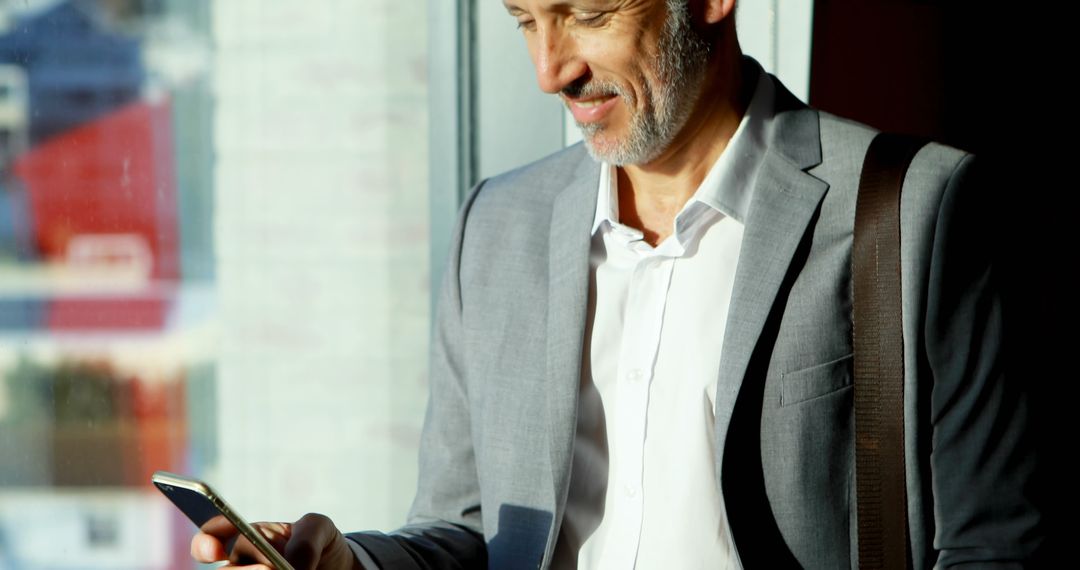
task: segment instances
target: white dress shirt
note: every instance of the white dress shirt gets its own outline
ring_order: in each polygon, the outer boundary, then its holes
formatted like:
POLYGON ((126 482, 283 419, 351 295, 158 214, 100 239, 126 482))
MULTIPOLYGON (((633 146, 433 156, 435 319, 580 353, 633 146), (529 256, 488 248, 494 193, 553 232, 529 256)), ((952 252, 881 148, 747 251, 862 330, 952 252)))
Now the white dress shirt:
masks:
POLYGON ((754 180, 765 151, 773 112, 773 84, 764 72, 758 76, 751 102, 733 137, 690 200, 675 218, 673 233, 655 248, 643 240, 643 232, 620 223, 616 172, 613 166, 602 165, 592 241, 589 310, 584 346, 577 431, 567 504, 554 559, 555 568, 605 569, 654 568, 742 568, 732 546, 715 467, 714 415, 717 379, 730 297, 754 180))

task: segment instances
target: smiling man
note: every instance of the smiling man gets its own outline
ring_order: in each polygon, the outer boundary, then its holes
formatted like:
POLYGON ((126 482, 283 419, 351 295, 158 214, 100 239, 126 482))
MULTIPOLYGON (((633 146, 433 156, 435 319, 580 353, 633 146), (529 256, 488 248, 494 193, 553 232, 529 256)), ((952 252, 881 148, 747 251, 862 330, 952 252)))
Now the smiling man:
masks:
MULTIPOLYGON (((421 444, 419 489, 406 526, 389 533, 343 533, 322 515, 260 527, 298 567, 341 568, 846 568, 858 566, 853 430, 851 250, 856 194, 862 161, 875 130, 804 106, 738 47, 733 0, 505 0, 523 33, 542 89, 562 98, 584 133, 584 143, 477 185, 462 208, 439 301, 431 363, 431 396, 421 444)), ((997 281, 986 246, 993 222, 972 154, 932 142, 919 151, 908 170, 901 204, 906 456, 907 549, 910 567, 1022 568, 1042 543, 1041 513, 1027 499, 1034 461, 1025 435, 1027 404, 1023 393, 1003 376, 1004 338, 997 281)), ((224 559, 228 527, 210 526, 192 541, 193 556, 202 561, 224 559)), ((254 551, 241 540, 232 559, 254 551)))
MULTIPOLYGON (((541 88, 550 93, 557 93, 563 98, 585 136, 590 153, 598 161, 618 165, 649 164, 669 147, 692 113, 708 77, 705 70, 709 63, 709 43, 691 27, 688 5, 674 2, 669 13, 658 10, 663 4, 639 6, 637 18, 631 18, 633 11, 618 13, 612 10, 574 15, 575 19, 592 27, 625 28, 623 46, 605 39, 603 45, 592 46, 599 52, 608 52, 607 61, 588 66, 588 71, 581 69, 582 61, 561 62, 548 36, 555 31, 540 28, 535 18, 513 3, 507 5, 510 14, 516 17, 527 38, 529 49, 535 63, 541 88), (643 26, 649 21, 665 21, 651 49, 624 40, 646 37, 657 32, 643 26), (641 58, 642 51, 650 55, 641 58)), ((729 73, 727 79, 736 79, 729 73)))

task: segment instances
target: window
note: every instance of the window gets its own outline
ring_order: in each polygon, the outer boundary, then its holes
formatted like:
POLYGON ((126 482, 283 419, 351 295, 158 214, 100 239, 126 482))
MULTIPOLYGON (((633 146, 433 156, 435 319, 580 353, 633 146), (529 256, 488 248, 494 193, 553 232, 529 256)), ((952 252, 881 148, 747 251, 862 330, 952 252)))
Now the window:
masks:
POLYGON ((415 489, 416 451, 425 402, 430 307, 426 2, 346 0, 318 6, 302 2, 179 0, 19 1, 0 2, 0 458, 0 568, 190 568, 187 545, 194 527, 148 484, 152 471, 163 469, 205 478, 249 520, 293 520, 309 510, 327 513, 344 529, 389 528, 401 525, 415 489))

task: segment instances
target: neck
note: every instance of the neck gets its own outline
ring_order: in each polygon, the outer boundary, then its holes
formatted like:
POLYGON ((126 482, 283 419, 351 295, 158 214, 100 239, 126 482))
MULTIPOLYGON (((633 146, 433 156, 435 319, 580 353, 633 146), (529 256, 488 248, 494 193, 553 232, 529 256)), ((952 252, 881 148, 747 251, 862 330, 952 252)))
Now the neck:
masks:
POLYGON ((674 218, 698 188, 712 166, 726 148, 746 111, 755 86, 744 84, 740 53, 736 52, 733 57, 715 59, 707 73, 708 80, 702 85, 702 95, 679 135, 661 155, 647 164, 626 166, 618 168, 618 192, 620 221, 644 231, 646 240, 655 245, 662 241, 672 230, 674 218))

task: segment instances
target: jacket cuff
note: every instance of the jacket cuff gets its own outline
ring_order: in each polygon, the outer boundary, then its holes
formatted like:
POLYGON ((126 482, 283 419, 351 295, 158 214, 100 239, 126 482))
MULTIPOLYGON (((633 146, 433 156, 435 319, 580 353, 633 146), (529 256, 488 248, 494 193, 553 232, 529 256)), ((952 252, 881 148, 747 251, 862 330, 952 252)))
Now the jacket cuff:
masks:
POLYGON ((366 570, 380 570, 384 568, 409 568, 415 566, 415 561, 398 543, 389 536, 381 532, 369 531, 349 533, 344 535, 353 551, 356 558, 366 570))
POLYGON ((351 540, 347 538, 346 542, 352 550, 355 558, 365 570, 383 570, 375 561, 367 551, 355 540, 351 540))

